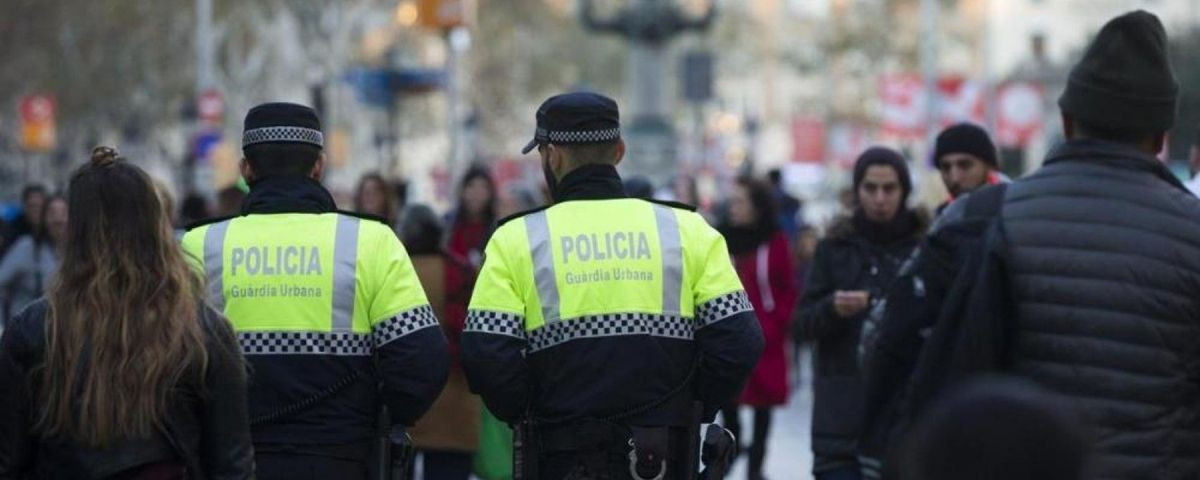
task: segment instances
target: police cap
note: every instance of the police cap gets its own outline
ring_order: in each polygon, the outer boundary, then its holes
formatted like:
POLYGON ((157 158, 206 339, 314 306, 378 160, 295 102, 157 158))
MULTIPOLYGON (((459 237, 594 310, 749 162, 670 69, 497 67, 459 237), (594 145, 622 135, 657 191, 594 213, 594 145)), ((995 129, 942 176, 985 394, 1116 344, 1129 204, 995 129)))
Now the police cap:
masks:
POLYGON ((315 110, 303 105, 279 102, 262 104, 251 108, 244 119, 243 149, 252 145, 264 143, 301 143, 313 145, 323 149, 323 137, 319 118, 315 110))
POLYGON ((539 108, 536 115, 536 130, 534 138, 522 149, 522 154, 526 154, 538 146, 546 144, 556 144, 563 145, 601 143, 620 139, 620 126, 618 106, 614 100, 601 94, 586 92, 576 92, 553 96, 545 101, 539 108))

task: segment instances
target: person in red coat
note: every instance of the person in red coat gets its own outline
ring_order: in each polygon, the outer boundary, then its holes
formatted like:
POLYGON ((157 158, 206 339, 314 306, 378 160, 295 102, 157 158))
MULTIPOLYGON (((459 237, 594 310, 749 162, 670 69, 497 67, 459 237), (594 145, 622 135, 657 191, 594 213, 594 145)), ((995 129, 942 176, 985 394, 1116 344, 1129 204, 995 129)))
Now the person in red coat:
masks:
MULTIPOLYGON (((765 341, 765 349, 740 398, 739 404, 754 408, 754 423, 753 438, 749 448, 748 479, 762 479, 762 469, 773 408, 787 403, 789 394, 787 346, 790 321, 798 296, 797 284, 787 237, 780 228, 770 187, 757 179, 742 178, 737 181, 728 199, 727 220, 719 229, 725 238, 739 276, 760 322, 765 341)), ((731 405, 723 411, 726 426, 737 436, 741 431, 737 405, 731 405)))

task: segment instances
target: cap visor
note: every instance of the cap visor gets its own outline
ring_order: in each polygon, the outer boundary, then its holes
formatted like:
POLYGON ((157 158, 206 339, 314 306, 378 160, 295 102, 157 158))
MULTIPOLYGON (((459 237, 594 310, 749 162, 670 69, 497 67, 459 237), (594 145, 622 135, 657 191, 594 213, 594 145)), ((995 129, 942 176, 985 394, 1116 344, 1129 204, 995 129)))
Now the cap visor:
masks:
POLYGON ((522 150, 521 153, 523 154, 527 154, 532 150, 538 146, 538 143, 536 139, 532 139, 522 150))

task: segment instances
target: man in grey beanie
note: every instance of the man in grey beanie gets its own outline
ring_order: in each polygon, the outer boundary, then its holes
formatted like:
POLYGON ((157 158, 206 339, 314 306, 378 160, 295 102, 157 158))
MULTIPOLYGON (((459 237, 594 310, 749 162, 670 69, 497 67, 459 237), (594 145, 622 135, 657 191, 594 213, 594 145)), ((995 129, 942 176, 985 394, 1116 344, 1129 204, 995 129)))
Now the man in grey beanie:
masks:
POLYGON ((1087 479, 1200 479, 1200 275, 1200 203, 1157 158, 1175 118, 1178 87, 1168 58, 1166 32, 1157 17, 1141 10, 1117 17, 1104 26, 1073 71, 1059 102, 1067 142, 1050 152, 1042 169, 1008 186, 998 225, 991 235, 964 320, 961 347, 946 369, 956 376, 963 370, 1000 370, 1034 380, 1086 422, 1093 447, 1087 479))

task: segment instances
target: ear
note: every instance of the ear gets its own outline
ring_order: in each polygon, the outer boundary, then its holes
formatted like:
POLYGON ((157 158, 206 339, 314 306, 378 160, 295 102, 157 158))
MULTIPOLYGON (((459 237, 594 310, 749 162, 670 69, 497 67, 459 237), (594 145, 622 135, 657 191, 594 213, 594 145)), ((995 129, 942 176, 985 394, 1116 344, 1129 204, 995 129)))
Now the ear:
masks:
POLYGON ((626 152, 626 145, 623 139, 618 139, 617 147, 615 154, 615 160, 612 164, 615 166, 620 164, 624 157, 626 152))
POLYGON ((323 177, 326 160, 326 155, 322 152, 318 157, 314 165, 312 170, 309 175, 312 179, 320 181, 323 177))
POLYGON ((561 179, 566 168, 567 161, 565 157, 565 151, 553 144, 547 144, 547 156, 549 165, 556 178, 561 179))
POLYGON ((1166 146, 1167 142, 1167 132, 1162 132, 1164 133, 1154 135, 1152 144, 1149 145, 1154 155, 1158 156, 1162 155, 1166 146))
POLYGON ((1072 117, 1064 112, 1062 112, 1061 115, 1062 127, 1065 138, 1069 140, 1074 138, 1075 134, 1074 122, 1072 117))
POLYGON ((247 183, 254 181, 255 175, 252 167, 247 160, 243 157, 239 163, 239 168, 241 175, 247 183))

